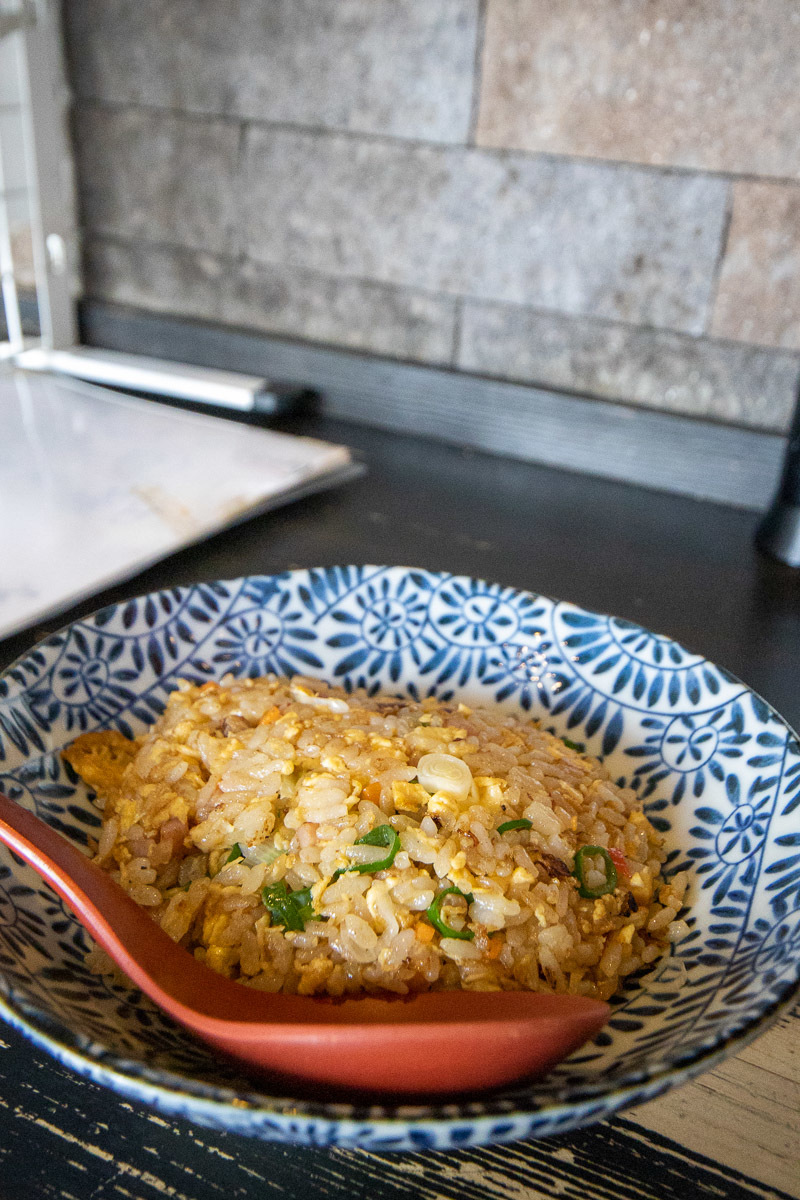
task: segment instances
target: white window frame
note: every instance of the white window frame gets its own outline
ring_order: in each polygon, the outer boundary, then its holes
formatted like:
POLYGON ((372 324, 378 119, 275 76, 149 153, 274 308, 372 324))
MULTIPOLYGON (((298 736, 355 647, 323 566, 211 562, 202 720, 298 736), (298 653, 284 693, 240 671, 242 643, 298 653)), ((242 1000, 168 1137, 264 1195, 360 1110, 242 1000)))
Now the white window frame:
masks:
POLYGON ((285 393, 279 399, 265 378, 80 346, 78 342, 77 297, 79 293, 78 236, 67 125, 68 100, 62 69, 63 56, 57 0, 0 0, 0 39, 11 39, 18 76, 19 117, 22 123, 25 164, 25 183, 31 227, 35 286, 40 332, 36 337, 24 337, 3 167, 3 147, 0 139, 0 288, 8 337, 0 345, 0 358, 21 369, 54 372, 122 388, 242 410, 275 411, 286 404, 285 393))

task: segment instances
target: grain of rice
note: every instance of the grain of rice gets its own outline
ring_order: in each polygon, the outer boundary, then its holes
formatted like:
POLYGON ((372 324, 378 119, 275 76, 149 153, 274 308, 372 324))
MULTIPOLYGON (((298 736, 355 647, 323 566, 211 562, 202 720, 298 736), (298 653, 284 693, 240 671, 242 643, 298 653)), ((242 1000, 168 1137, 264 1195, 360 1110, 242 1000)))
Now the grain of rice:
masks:
POLYGON ((96 861, 102 865, 110 856, 113 850, 118 837, 120 827, 118 818, 114 817, 110 817, 104 822, 97 849, 96 861))
POLYGON ((134 883, 129 886, 128 891, 132 899, 138 904, 144 907, 153 908, 162 905, 163 896, 157 888, 144 884, 134 883))

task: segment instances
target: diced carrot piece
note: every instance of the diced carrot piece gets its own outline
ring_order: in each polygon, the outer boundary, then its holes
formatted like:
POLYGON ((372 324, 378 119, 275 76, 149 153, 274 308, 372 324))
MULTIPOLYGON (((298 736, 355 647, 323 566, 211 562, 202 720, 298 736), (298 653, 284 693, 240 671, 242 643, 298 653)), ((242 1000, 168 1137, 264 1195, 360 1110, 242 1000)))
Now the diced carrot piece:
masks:
POLYGON ((380 783, 376 781, 367 785, 363 790, 362 795, 364 799, 376 805, 380 802, 382 787, 380 783))
POLYGON ((630 879, 631 875, 631 871, 625 855, 619 849, 610 849, 608 853, 616 869, 623 878, 630 879))
POLYGON ((433 939, 434 935, 434 930, 432 926, 424 922, 419 922, 415 927, 416 938, 424 944, 430 943, 433 939))
POLYGON ((259 721, 259 725, 269 725, 275 723, 281 715, 280 710, 278 706, 274 706, 265 712, 259 721))
POLYGON ((489 948, 487 954, 487 958, 490 960, 494 960, 498 958, 502 950, 504 943, 504 937, 495 935, 495 936, 490 938, 489 948))

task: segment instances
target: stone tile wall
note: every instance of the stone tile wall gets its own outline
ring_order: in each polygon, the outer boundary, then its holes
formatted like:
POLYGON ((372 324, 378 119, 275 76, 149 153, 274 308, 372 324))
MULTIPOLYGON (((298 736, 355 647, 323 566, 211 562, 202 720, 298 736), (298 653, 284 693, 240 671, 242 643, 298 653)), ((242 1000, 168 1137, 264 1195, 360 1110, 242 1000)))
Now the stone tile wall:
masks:
POLYGON ((63 0, 85 250, 85 290, 95 297, 393 357, 772 430, 786 429, 800 378, 800 7, 792 0, 334 0, 63 0))

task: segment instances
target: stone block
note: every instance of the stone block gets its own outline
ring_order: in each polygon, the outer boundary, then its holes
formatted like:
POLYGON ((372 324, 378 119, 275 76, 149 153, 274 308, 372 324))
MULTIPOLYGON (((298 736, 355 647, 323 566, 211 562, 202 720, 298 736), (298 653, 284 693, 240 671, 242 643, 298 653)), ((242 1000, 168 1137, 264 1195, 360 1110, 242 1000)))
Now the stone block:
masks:
POLYGON ((800 356, 710 339, 601 321, 565 317, 524 308, 468 301, 464 307, 456 366, 470 372, 705 418, 781 432, 787 429, 800 377, 800 356))
POLYGON ((329 278, 316 273, 250 263, 193 250, 93 238, 87 245, 85 255, 85 289, 91 297, 171 315, 188 316, 259 331, 424 363, 450 363, 454 339, 455 302, 448 298, 366 282, 329 278))
POLYGON ((379 142, 275 128, 249 127, 245 141, 240 223, 247 256, 253 260, 439 292, 519 303, 574 314, 587 314, 696 332, 703 330, 722 234, 728 185, 724 180, 628 167, 462 149, 379 142))
POLYGON ((64 7, 71 75, 79 96, 125 104, 143 104, 200 113, 237 115, 257 120, 340 129, 441 142, 463 142, 468 134, 473 90, 478 0, 311 0, 136 0, 70 0, 64 7))
POLYGON ((227 286, 231 260, 204 251, 115 240, 91 235, 86 239, 83 252, 84 292, 91 299, 103 300, 160 313, 214 321, 218 319, 221 292, 227 286))
POLYGON ((800 9, 794 0, 644 0, 488 0, 487 28, 484 42, 478 140, 481 145, 736 173, 800 177, 800 91, 798 69, 800 9))
POLYGON ((456 303, 452 298, 367 281, 325 276, 315 272, 247 262, 239 263, 221 305, 220 318, 227 323, 241 325, 273 334, 285 335, 417 362, 450 364, 453 351, 456 303))
POLYGON ((108 109, 91 106, 77 110, 74 140, 77 161, 82 222, 93 232, 172 243, 213 251, 231 250, 235 237, 235 200, 240 130, 230 122, 193 119, 136 109, 108 109))

